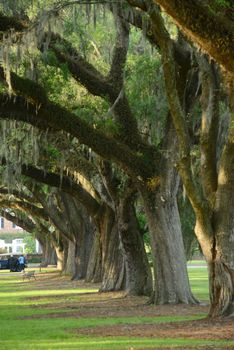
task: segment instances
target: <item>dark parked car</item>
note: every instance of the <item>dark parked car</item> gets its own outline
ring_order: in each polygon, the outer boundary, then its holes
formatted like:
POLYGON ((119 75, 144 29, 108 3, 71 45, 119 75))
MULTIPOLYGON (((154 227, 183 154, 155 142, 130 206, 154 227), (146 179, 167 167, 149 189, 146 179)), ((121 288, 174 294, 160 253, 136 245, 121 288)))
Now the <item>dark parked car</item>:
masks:
POLYGON ((0 270, 3 269, 9 269, 9 264, 8 260, 0 260, 0 270))
POLYGON ((17 257, 12 256, 7 259, 1 259, 0 262, 0 270, 4 269, 8 269, 12 272, 19 272, 23 269, 20 266, 19 262, 17 257))

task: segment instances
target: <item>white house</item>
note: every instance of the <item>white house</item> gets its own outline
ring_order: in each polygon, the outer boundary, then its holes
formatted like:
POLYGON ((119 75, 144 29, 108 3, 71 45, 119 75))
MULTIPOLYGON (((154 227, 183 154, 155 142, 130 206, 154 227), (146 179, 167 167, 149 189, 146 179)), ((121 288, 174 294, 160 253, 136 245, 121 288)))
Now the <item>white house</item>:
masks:
MULTIPOLYGON (((8 234, 12 233, 16 233, 19 238, 15 238, 10 242, 5 242, 5 240, 4 239, 0 239, 0 249, 3 249, 7 251, 7 253, 18 254, 24 254, 25 252, 25 248, 26 244, 24 243, 23 242, 23 238, 20 238, 21 235, 22 237, 22 233, 25 232, 22 228, 9 221, 3 217, 0 217, 0 233, 8 234)), ((35 241, 35 245, 36 253, 40 254, 42 250, 40 245, 38 241, 36 239, 35 241)))
POLYGON ((0 248, 1 248, 5 250, 6 248, 7 252, 7 253, 18 254, 25 253, 25 243, 23 243, 23 239, 17 238, 12 240, 12 243, 5 243, 5 240, 0 239, 0 248))

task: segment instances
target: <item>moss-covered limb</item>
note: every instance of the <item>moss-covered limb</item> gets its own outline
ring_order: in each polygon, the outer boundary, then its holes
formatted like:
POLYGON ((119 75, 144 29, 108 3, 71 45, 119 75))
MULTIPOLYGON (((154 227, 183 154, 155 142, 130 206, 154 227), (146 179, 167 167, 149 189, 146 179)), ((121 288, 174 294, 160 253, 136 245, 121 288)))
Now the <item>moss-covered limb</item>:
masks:
MULTIPOLYGON (((74 167, 70 167, 70 165, 66 166, 66 168, 63 173, 63 176, 69 177, 74 183, 79 184, 83 187, 83 189, 89 193, 97 202, 100 202, 101 198, 98 192, 92 183, 92 178, 88 176, 87 175, 84 168, 82 170, 82 166, 79 162, 79 165, 74 167)), ((59 174, 61 174, 61 169, 58 165, 58 167, 53 167, 53 172, 59 174)), ((97 171, 96 169, 96 173, 92 172, 93 176, 95 176, 96 179, 98 175, 99 175, 97 171)))
POLYGON ((200 72, 202 87, 201 105, 202 107, 202 123, 200 136, 201 152, 201 178, 204 192, 209 200, 211 207, 214 207, 215 195, 217 188, 217 150, 219 126, 219 83, 217 78, 218 74, 213 62, 208 61, 207 57, 199 55, 198 60, 200 68, 200 72))
POLYGON ((32 186, 32 191, 37 199, 40 202, 44 209, 47 213, 50 219, 50 220, 56 228, 57 228, 64 239, 72 240, 73 241, 74 240, 74 236, 71 231, 70 228, 65 219, 66 215, 64 212, 64 208, 60 205, 59 194, 62 192, 58 189, 57 192, 53 192, 53 195, 50 195, 49 200, 46 198, 44 193, 39 184, 37 182, 36 186, 32 186))
MULTIPOLYGON (((108 90, 112 88, 107 82, 105 77, 98 71, 96 69, 93 65, 88 62, 75 50, 70 47, 67 53, 66 50, 62 51, 61 48, 56 46, 56 42, 54 42, 55 37, 53 35, 53 40, 50 44, 50 48, 55 52, 57 58, 60 63, 66 63, 68 67, 70 72, 74 78, 76 80, 84 86, 85 86, 90 93, 96 96, 106 97, 108 94, 108 90)), ((57 40, 61 43, 67 45, 65 46, 71 45, 63 39, 56 36, 57 40)))
POLYGON ((44 220, 48 221, 48 217, 43 209, 31 203, 26 202, 16 198, 14 200, 6 198, 0 199, 0 205, 1 207, 10 208, 16 210, 22 210, 26 213, 32 216, 34 216, 42 218, 44 220))
MULTIPOLYGON (((104 158, 110 158, 122 165, 126 171, 130 171, 135 175, 139 175, 144 178, 149 178, 153 169, 153 165, 145 162, 143 155, 139 154, 144 145, 137 142, 138 138, 135 141, 137 149, 135 153, 129 148, 133 145, 130 141, 130 147, 114 139, 107 136, 59 105, 49 102, 42 87, 28 79, 22 78, 11 72, 11 85, 16 94, 24 97, 26 99, 18 98, 10 99, 2 94, 0 97, 0 112, 2 118, 8 118, 25 121, 42 129, 51 128, 55 130, 63 130, 78 138, 80 142, 85 144, 93 149, 93 150, 104 158)), ((125 126, 128 125, 126 135, 126 141, 131 140, 131 135, 135 135, 132 119, 126 118, 125 126)), ((121 104, 118 104, 118 111, 124 119, 127 115, 128 101, 124 96, 121 104)), ((5 81, 3 69, 0 69, 0 80, 5 81)), ((144 151, 151 153, 152 149, 145 145, 144 151)))
MULTIPOLYGON (((128 0, 128 2, 132 7, 132 14, 130 17, 128 12, 124 9, 120 12, 120 16, 122 16, 129 23, 138 28, 145 31, 145 35, 149 42, 160 50, 160 47, 158 38, 153 27, 157 25, 157 21, 153 21, 152 14, 154 11, 158 11, 158 5, 154 4, 152 0, 146 2, 141 0, 142 6, 136 6, 140 4, 137 0, 137 2, 133 0, 128 0), (149 16, 142 16, 147 13, 149 16), (140 11, 134 7, 139 7, 140 11)), ((183 65, 187 65, 191 58, 191 53, 183 44, 183 46, 177 41, 173 41, 174 48, 176 61, 183 65)))
MULTIPOLYGON (((50 186, 59 188, 77 198, 81 203, 85 205, 91 214, 95 215, 99 209, 99 205, 100 197, 94 190, 90 184, 90 193, 88 192, 89 188, 83 184, 81 180, 82 185, 78 184, 69 177, 64 175, 61 179, 60 169, 56 169, 59 171, 57 173, 45 172, 45 171, 29 165, 23 164, 21 166, 21 171, 22 175, 26 176, 37 181, 37 182, 44 183, 50 186), (93 195, 96 195, 94 199, 93 195)), ((12 190, 10 194, 14 194, 17 198, 12 202, 15 208, 20 208, 47 221, 48 218, 44 210, 36 205, 31 203, 33 199, 22 192, 16 190, 12 190)), ((6 189, 0 189, 0 194, 3 193, 6 197, 5 202, 8 201, 6 189)), ((27 186, 33 194, 32 188, 33 190, 34 185, 27 184, 27 186)), ((2 158, 1 162, 2 166, 6 164, 6 160, 2 158)))
POLYGON ((170 15, 184 32, 205 51, 227 70, 233 73, 234 71, 234 26, 230 25, 230 21, 225 21, 225 19, 214 12, 205 2, 190 0, 153 0, 158 4, 170 15))
MULTIPOLYGON (((18 198, 22 200, 27 200, 25 201, 31 202, 33 199, 33 197, 27 194, 26 194, 22 191, 17 190, 13 189, 12 188, 9 192, 9 189, 4 187, 1 187, 0 190, 0 194, 7 195, 13 195, 18 198)), ((3 159, 2 160, 3 162, 3 159)))
POLYGON ((134 152, 127 146, 122 143, 118 142, 114 139, 107 136, 76 116, 60 106, 52 103, 42 104, 38 111, 33 105, 23 98, 18 97, 12 98, 9 97, 4 94, 0 94, 0 117, 3 119, 12 119, 26 122, 44 130, 46 127, 56 130, 62 130, 77 138, 82 143, 90 147, 101 156, 106 159, 111 159, 117 163, 131 175, 135 177, 139 176, 143 179, 150 178, 155 172, 155 167, 151 160, 152 155, 143 154, 134 152))
POLYGON ((37 168, 29 165, 22 165, 21 167, 22 175, 24 175, 39 182, 44 183, 50 186, 59 188, 63 191, 73 196, 86 207, 90 214, 95 215, 98 211, 100 206, 99 202, 92 197, 82 186, 77 184, 68 177, 63 175, 62 179, 59 174, 51 173, 37 168))
POLYGON ((73 157, 70 162, 69 158, 68 161, 69 165, 67 167, 65 164, 66 169, 64 170, 67 171, 69 176, 76 178, 76 172, 77 172, 87 179, 88 181, 92 182, 92 178, 98 175, 98 172, 96 167, 95 164, 88 159, 86 159, 84 155, 75 153, 75 160, 73 157))
POLYGON ((27 28, 27 24, 23 21, 15 17, 11 16, 7 16, 0 12, 0 32, 5 32, 9 30, 13 29, 16 31, 21 31, 27 28))
POLYGON ((115 44, 112 56, 112 60, 111 65, 109 72, 109 78, 113 85, 114 84, 116 88, 120 90, 122 88, 124 81, 124 71, 127 57, 129 41, 129 33, 130 31, 129 24, 119 16, 119 12, 121 12, 121 6, 119 6, 118 13, 117 15, 114 11, 114 15, 116 30, 117 31, 115 44))
POLYGON ((27 232, 32 233, 35 231, 36 226, 35 224, 28 216, 24 215, 19 215, 15 210, 13 215, 6 210, 7 209, 11 208, 10 207, 6 207, 6 209, 1 208, 0 211, 0 215, 4 217, 8 220, 27 231, 27 232))
MULTIPOLYGON (((29 79, 20 77, 16 74, 12 72, 11 72, 10 76, 12 88, 17 96, 17 94, 18 94, 24 97, 30 102, 34 104, 39 108, 40 104, 44 104, 48 101, 46 93, 42 86, 41 86, 35 82, 29 79)), ((6 84, 5 77, 5 73, 3 67, 0 66, 0 80, 6 84)))
POLYGON ((143 14, 147 11, 147 7, 145 5, 144 10, 142 9, 140 10, 135 8, 135 6, 133 2, 129 0, 128 2, 132 7, 131 11, 131 15, 129 15, 129 12, 127 8, 122 8, 118 15, 130 24, 140 29, 145 31, 145 35, 149 42, 153 45, 159 48, 158 44, 157 39, 154 35, 151 28, 152 24, 149 17, 143 16, 143 14))
POLYGON ((50 47, 54 52, 59 62, 66 63, 70 72, 74 79, 83 85, 92 94, 107 99, 111 106, 111 110, 114 114, 116 120, 121 126, 120 134, 121 134, 120 138, 130 145, 139 146, 142 142, 137 129, 137 123, 131 111, 126 95, 121 90, 123 82, 123 73, 127 50, 127 46, 116 48, 110 72, 107 78, 102 75, 95 67, 88 62, 65 40, 56 35, 51 42, 50 47), (56 43, 61 42, 64 46, 69 48, 68 53, 60 48, 57 48, 56 43))

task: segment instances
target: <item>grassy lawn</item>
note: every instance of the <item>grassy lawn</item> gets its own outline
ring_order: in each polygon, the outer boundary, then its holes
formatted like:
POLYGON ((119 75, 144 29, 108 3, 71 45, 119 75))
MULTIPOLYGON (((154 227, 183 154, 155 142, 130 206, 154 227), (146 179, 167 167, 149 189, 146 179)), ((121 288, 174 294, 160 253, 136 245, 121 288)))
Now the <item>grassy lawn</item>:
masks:
POLYGON ((193 268, 192 266, 188 265, 188 270, 191 287, 194 294, 196 298, 202 301, 208 302, 209 298, 208 283, 207 269, 205 264, 204 267, 198 268, 193 268))
MULTIPOLYGON (((116 336, 105 336, 85 335, 79 334, 79 330, 86 328, 93 329, 98 326, 106 326, 123 325, 123 327, 133 324, 160 324, 168 322, 175 322, 199 319, 205 316, 204 314, 166 316, 162 315, 153 317, 145 316, 116 317, 110 316, 106 317, 102 317, 98 314, 94 317, 83 316, 75 317, 67 314, 73 310, 82 310, 82 303, 87 299, 94 303, 97 289, 91 287, 77 289, 71 284, 69 288, 56 288, 56 279, 53 286, 53 275, 50 270, 49 278, 44 277, 43 283, 50 283, 48 289, 38 289, 41 284, 37 281, 22 282, 20 274, 16 276, 9 276, 4 272, 0 272, 0 350, 25 349, 77 349, 81 350, 96 349, 135 349, 158 348, 182 346, 186 349, 192 346, 214 346, 230 346, 234 347, 234 342, 230 342, 219 340, 212 340, 177 338, 161 338, 138 336, 139 337, 116 336), (59 315, 59 317, 55 317, 55 313, 59 315)), ((207 277, 206 269, 191 269, 189 271, 192 287, 196 296, 203 300, 208 300, 207 277)), ((109 295, 105 293, 105 298, 109 295)))

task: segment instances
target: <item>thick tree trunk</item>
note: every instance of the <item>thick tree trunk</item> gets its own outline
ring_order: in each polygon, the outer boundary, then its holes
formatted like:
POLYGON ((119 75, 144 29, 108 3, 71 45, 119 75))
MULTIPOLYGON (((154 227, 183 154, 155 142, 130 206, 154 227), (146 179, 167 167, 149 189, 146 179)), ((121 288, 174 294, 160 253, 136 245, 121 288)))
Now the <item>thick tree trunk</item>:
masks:
POLYGON ((104 205, 102 212, 101 218, 102 218, 99 222, 101 248, 102 268, 102 281, 100 291, 104 292, 125 289, 125 278, 126 274, 124 258, 121 249, 118 230, 117 223, 115 218, 115 214, 109 206, 104 205))
POLYGON ((221 256, 213 262, 208 263, 209 275, 210 298, 211 306, 210 304, 209 317, 220 317, 234 315, 234 267, 231 268, 229 263, 225 262, 221 256))
POLYGON ((73 237, 74 246, 71 253, 72 254, 71 258, 73 262, 73 266, 70 266, 70 272, 72 272, 72 279, 84 279, 86 276, 88 266, 88 262, 91 249, 92 245, 93 237, 94 226, 91 221, 84 207, 68 194, 64 193, 62 195, 63 203, 65 207, 66 211, 66 217, 68 221, 68 227, 69 235, 73 237))
POLYGON ((96 283, 101 282, 102 266, 101 251, 100 236, 98 232, 95 232, 91 250, 90 253, 88 263, 87 265, 86 282, 91 282, 96 283))
POLYGON ((120 204, 118 212, 119 218, 119 232, 122 249, 125 260, 126 270, 126 290, 128 294, 135 295, 152 295, 152 275, 148 260, 144 246, 143 238, 141 236, 137 220, 134 206, 135 194, 131 191, 126 196, 127 190, 124 196, 120 200, 120 204))
POLYGON ((45 267, 49 265, 53 265, 56 264, 56 256, 55 251, 52 244, 51 240, 47 238, 43 239, 43 255, 41 263, 41 266, 45 267))
POLYGON ((66 270, 66 268, 68 253, 68 244, 67 240, 63 239, 60 236, 59 239, 56 239, 56 237, 53 241, 53 245, 56 252, 57 258, 57 269, 61 271, 63 274, 66 270))
POLYGON ((197 302, 193 296, 190 288, 187 270, 187 265, 182 235, 179 213, 177 203, 177 195, 179 183, 179 176, 177 171, 174 166, 177 158, 177 139, 175 135, 175 131, 169 119, 168 130, 165 140, 165 148, 169 152, 161 159, 160 170, 160 178, 149 186, 148 189, 144 186, 139 188, 143 198, 145 209, 148 221, 151 243, 155 281, 153 302, 156 304, 179 303, 193 304, 197 302))
POLYGON ((212 250, 212 261, 208 261, 210 282, 210 297, 211 301, 210 314, 211 317, 233 315, 234 313, 234 209, 234 154, 234 127, 232 124, 230 128, 229 139, 224 149, 220 164, 220 169, 218 179, 218 187, 216 195, 216 205, 214 217, 214 236, 212 250))
POLYGON ((176 198, 169 199, 169 198, 158 196, 156 201, 144 198, 146 214, 147 214, 150 233, 154 270, 155 281, 153 302, 156 304, 179 303, 197 303, 191 292, 187 273, 186 260, 184 249, 176 198))
POLYGON ((174 129, 170 122, 165 143, 165 147, 168 151, 166 157, 162 159, 160 166, 160 179, 147 188, 140 188, 143 199, 149 227, 153 260, 155 282, 153 303, 157 304, 178 303, 192 304, 197 302, 193 296, 190 288, 187 270, 187 266, 181 228, 180 219, 177 203, 177 196, 179 181, 179 176, 177 171, 174 166, 177 155, 177 142, 174 129))
POLYGON ((76 273, 75 255, 76 249, 76 245, 73 241, 69 240, 68 241, 68 250, 67 257, 66 266, 64 270, 64 274, 72 276, 76 273))

